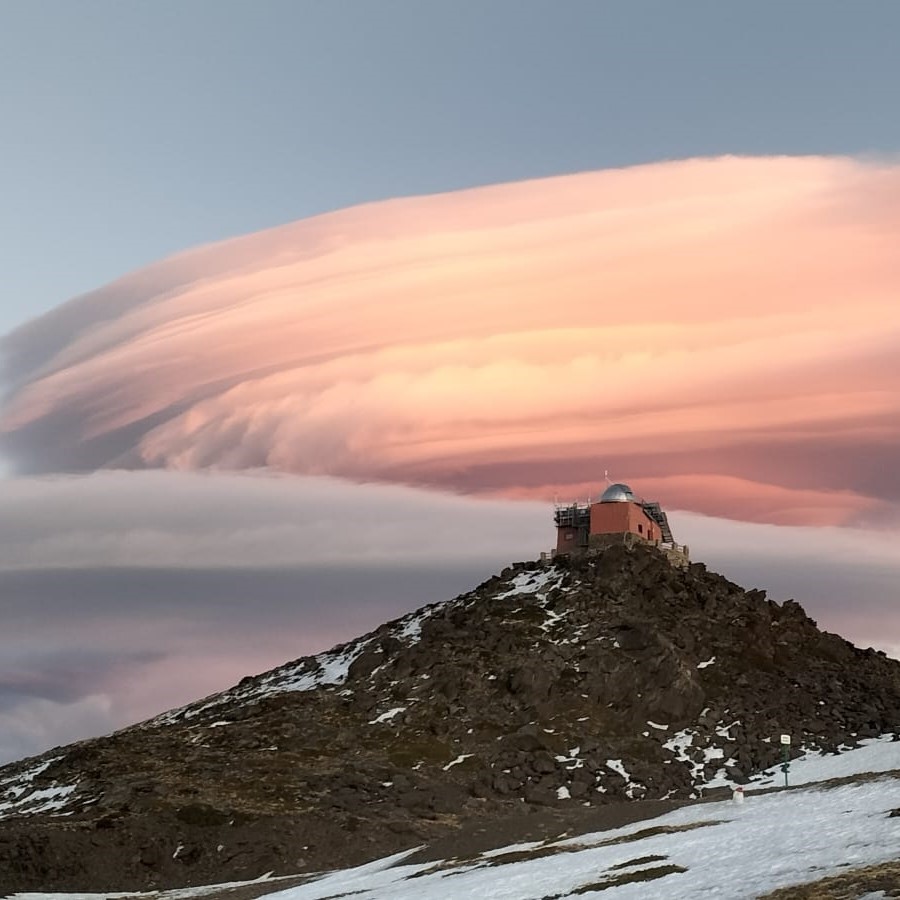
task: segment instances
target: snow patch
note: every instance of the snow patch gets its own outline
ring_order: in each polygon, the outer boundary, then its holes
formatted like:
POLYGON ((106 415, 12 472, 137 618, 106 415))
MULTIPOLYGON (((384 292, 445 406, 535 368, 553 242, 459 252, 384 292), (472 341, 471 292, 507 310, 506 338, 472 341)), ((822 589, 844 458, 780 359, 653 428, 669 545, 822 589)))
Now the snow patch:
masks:
POLYGON ((442 770, 447 771, 451 768, 461 763, 465 760, 473 756, 475 754, 462 754, 444 766, 442 770))
POLYGON ((535 571, 528 571, 518 572, 511 581, 509 589, 495 596, 494 600, 501 600, 522 594, 537 594, 543 596, 562 582, 563 574, 553 567, 535 571))
POLYGON ((399 714, 405 711, 408 707, 403 706, 401 707, 396 707, 388 710, 369 722, 368 724, 378 724, 390 721, 399 714))
MULTIPOLYGON (((689 767, 693 783, 699 787, 711 788, 729 786, 731 782, 724 767, 720 766, 710 778, 706 776, 707 765, 718 760, 727 761, 724 749, 711 743, 704 746, 694 745, 697 734, 690 729, 684 729, 675 734, 662 746, 674 754, 676 761, 689 767)), ((727 737, 727 731, 723 736, 727 737)))
POLYGON ((397 637, 411 643, 415 643, 420 639, 422 625, 431 615, 434 609, 430 607, 426 607, 401 619, 402 625, 401 629, 397 633, 397 637))
POLYGON ((41 788, 34 788, 34 780, 62 757, 53 757, 19 773, 8 776, 0 781, 0 819, 12 816, 21 816, 34 814, 69 815, 65 810, 70 796, 78 786, 74 784, 63 785, 55 784, 41 788))
POLYGON ((608 759, 605 764, 607 768, 619 775, 625 780, 626 784, 625 790, 626 796, 630 799, 634 799, 635 789, 644 789, 645 786, 632 778, 625 768, 623 761, 620 759, 608 759))

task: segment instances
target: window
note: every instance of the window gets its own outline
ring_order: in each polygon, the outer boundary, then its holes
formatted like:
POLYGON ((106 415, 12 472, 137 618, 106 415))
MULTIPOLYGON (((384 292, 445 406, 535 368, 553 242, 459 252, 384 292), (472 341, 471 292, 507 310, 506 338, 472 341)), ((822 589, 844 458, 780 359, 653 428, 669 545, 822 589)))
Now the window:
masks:
POLYGON ((638 529, 639 533, 643 534, 643 525, 640 523, 638 523, 638 529))

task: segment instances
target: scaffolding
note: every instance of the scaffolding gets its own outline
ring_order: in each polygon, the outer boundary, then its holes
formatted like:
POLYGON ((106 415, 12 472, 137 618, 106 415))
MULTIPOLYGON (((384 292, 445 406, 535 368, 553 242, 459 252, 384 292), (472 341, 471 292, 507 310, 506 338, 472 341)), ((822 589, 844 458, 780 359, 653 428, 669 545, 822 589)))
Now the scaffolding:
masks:
POLYGON ((590 533, 591 511, 591 504, 581 504, 576 502, 570 505, 561 506, 557 505, 554 514, 554 520, 557 527, 571 529, 577 533, 576 547, 588 548, 590 533))
POLYGON ((558 527, 567 527, 572 528, 589 527, 591 515, 591 508, 589 504, 581 504, 576 502, 570 505, 556 507, 554 515, 554 521, 558 527))

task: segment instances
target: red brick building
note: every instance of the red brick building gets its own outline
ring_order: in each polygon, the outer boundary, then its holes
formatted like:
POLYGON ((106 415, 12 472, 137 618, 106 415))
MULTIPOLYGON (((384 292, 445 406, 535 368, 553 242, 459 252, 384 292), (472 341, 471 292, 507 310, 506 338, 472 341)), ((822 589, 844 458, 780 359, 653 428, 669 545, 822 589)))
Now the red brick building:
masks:
POLYGON ((629 486, 620 482, 608 486, 598 502, 557 507, 554 518, 557 528, 557 553, 568 554, 584 552, 608 539, 604 536, 620 536, 624 539, 632 540, 636 539, 659 545, 676 547, 666 515, 657 502, 649 502, 636 498, 629 486))

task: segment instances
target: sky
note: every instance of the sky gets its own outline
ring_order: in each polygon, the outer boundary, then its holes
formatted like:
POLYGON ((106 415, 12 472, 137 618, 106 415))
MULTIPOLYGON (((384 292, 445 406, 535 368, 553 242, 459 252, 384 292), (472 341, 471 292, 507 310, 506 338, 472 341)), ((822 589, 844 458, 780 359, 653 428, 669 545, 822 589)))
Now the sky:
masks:
POLYGON ((897 3, 577 2, 150 2, 3 0, 0 4, 0 456, 0 605, 0 761, 124 725, 468 588, 506 563, 550 548, 552 502, 599 491, 605 470, 671 509, 677 537, 734 580, 800 599, 824 627, 893 651, 900 643, 896 610, 899 409, 900 123, 895 114, 897 3))

